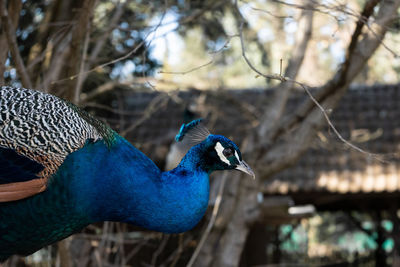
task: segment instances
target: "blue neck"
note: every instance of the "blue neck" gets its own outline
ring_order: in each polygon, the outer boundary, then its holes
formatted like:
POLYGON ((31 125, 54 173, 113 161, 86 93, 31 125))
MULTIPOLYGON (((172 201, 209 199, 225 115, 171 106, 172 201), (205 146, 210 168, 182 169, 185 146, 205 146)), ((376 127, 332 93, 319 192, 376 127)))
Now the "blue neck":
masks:
POLYGON ((208 206, 209 190, 209 171, 205 169, 201 161, 202 147, 198 145, 192 148, 183 159, 178 167, 168 172, 161 172, 152 161, 122 138, 120 136, 111 148, 107 148, 104 143, 100 142, 89 144, 83 149, 77 151, 71 160, 76 171, 76 177, 85 175, 85 179, 75 178, 75 186, 79 202, 87 204, 79 206, 88 211, 93 221, 100 221, 107 220, 127 222, 150 229, 165 232, 180 232, 189 230, 197 224, 204 214, 208 206))
POLYGON ((205 163, 202 159, 204 158, 203 155, 205 151, 205 145, 201 143, 197 145, 192 147, 182 159, 180 163, 176 168, 176 169, 181 170, 189 170, 193 171, 195 170, 199 172, 204 172, 209 174, 213 171, 211 169, 207 167, 205 163))

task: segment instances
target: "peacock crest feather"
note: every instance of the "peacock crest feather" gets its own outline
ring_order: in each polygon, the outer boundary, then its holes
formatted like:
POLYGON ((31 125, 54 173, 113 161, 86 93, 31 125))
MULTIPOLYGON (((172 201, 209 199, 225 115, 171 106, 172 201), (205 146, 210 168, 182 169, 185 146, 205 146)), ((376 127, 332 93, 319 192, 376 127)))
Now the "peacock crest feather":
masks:
POLYGON ((202 124, 203 120, 201 119, 196 119, 187 124, 183 124, 180 129, 179 133, 177 134, 175 138, 177 142, 180 142, 184 140, 184 141, 193 146, 194 145, 198 144, 205 140, 210 134, 209 130, 202 124))

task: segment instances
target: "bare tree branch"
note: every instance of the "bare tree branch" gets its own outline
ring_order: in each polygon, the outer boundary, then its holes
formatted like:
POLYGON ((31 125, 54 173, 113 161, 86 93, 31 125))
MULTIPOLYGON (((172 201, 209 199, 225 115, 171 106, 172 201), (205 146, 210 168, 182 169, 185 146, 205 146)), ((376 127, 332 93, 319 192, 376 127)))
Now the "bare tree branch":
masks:
MULTIPOLYGON (((314 2, 311 0, 307 0, 306 4, 310 8, 302 10, 301 18, 298 24, 298 28, 296 36, 296 39, 292 55, 288 63, 284 76, 289 78, 295 80, 303 61, 312 32, 313 10, 312 12, 314 2)), ((294 84, 286 82, 282 82, 278 87, 269 106, 265 111, 262 119, 262 123, 258 129, 258 137, 264 137, 268 131, 277 125, 278 120, 282 115, 291 90, 294 84)))
MULTIPOLYGON (((266 169, 262 173, 263 176, 268 176, 292 164, 305 150, 300 144, 308 145, 313 137, 313 132, 321 126, 324 118, 337 136, 342 141, 354 149, 369 156, 381 161, 384 159, 380 156, 363 150, 352 144, 343 138, 330 121, 325 108, 333 108, 345 92, 352 79, 359 73, 365 62, 373 53, 379 45, 391 21, 392 16, 396 11, 400 4, 399 0, 395 1, 386 1, 380 5, 380 11, 377 16, 376 31, 380 33, 381 38, 377 39, 372 33, 366 33, 363 39, 356 44, 350 43, 348 51, 352 53, 346 57, 347 59, 344 64, 348 66, 340 69, 335 76, 322 90, 329 89, 330 93, 320 100, 316 97, 312 97, 308 89, 305 93, 309 94, 309 101, 312 107, 305 117, 296 118, 299 120, 296 124, 301 126, 291 133, 292 141, 289 141, 290 137, 285 138, 287 142, 276 144, 272 147, 270 147, 267 153, 263 155, 262 161, 270 163, 266 169), (346 69, 346 74, 341 72, 346 69), (345 79, 343 82, 339 77, 345 79), (286 150, 286 153, 281 152, 286 150)), ((352 39, 355 41, 362 31, 356 29, 352 39)), ((373 8, 366 3, 366 8, 373 8)), ((303 89, 307 89, 303 84, 303 89)), ((280 137, 284 133, 280 132, 280 137)), ((298 84, 300 83, 293 81, 298 84)))
MULTIPOLYGON (((149 36, 156 31, 161 26, 160 22, 152 31, 148 32, 141 42, 132 49, 132 50, 120 57, 107 62, 94 67, 82 73, 80 73, 86 75, 89 73, 94 71, 98 69, 101 69, 112 64, 114 64, 120 61, 124 60, 128 58, 138 51, 142 46, 146 46, 146 41, 149 36)), ((51 81, 52 84, 55 84, 67 81, 76 79, 80 74, 76 72, 76 74, 68 76, 68 77, 62 79, 54 80, 51 81)))
MULTIPOLYGON (((245 242, 249 231, 249 227, 254 219, 256 218, 259 212, 258 208, 257 195, 258 181, 251 179, 248 177, 243 177, 239 172, 229 176, 230 183, 233 180, 237 180, 237 190, 234 202, 228 204, 226 208, 230 210, 231 214, 225 219, 226 221, 225 227, 222 232, 222 236, 217 237, 218 246, 212 243, 210 244, 213 248, 211 250, 213 256, 212 263, 208 264, 204 264, 200 263, 195 266, 238 266, 245 242)), ((219 229, 215 229, 217 234, 219 229)), ((219 218, 220 221, 223 218, 219 218)))
POLYGON ((252 11, 253 10, 265 13, 271 16, 276 18, 283 19, 289 18, 294 19, 294 17, 290 15, 287 16, 283 15, 277 15, 272 12, 263 9, 257 8, 252 7, 252 11))
POLYGON ((85 69, 86 64, 85 63, 86 60, 89 43, 90 37, 90 24, 88 20, 86 27, 86 31, 82 54, 80 61, 80 64, 79 73, 73 96, 73 103, 78 104, 80 100, 80 96, 82 89, 83 83, 86 77, 84 77, 85 75, 83 74, 85 69))
MULTIPOLYGON (((0 31, 0 47, 2 48, 0 52, 0 84, 4 84, 4 73, 6 69, 6 66, 5 66, 9 49, 8 46, 7 37, 5 31, 1 30, 0 31)), ((22 7, 22 2, 18 0, 14 0, 16 1, 10 1, 8 7, 8 14, 10 14, 12 25, 18 25, 19 15, 20 17, 20 11, 22 7)), ((0 21, 0 26, 1 24, 1 19, 0 21)))
POLYGON ((206 241, 208 236, 212 229, 215 223, 216 218, 218 213, 222 198, 225 185, 225 182, 227 178, 227 173, 225 172, 222 176, 221 178, 222 180, 219 186, 218 194, 217 195, 211 217, 208 224, 206 229, 205 230, 202 234, 200 241, 190 259, 188 263, 187 262, 187 267, 192 267, 198 256, 203 246, 206 241))
POLYGON ((23 86, 28 88, 32 88, 32 86, 28 73, 26 69, 23 61, 19 52, 18 46, 15 34, 15 28, 12 20, 9 15, 6 5, 6 0, 0 0, 0 7, 1 25, 4 30, 10 52, 15 64, 16 68, 21 80, 23 86))
POLYGON ((112 81, 102 84, 93 90, 86 94, 82 94, 80 100, 81 104, 82 103, 86 102, 96 97, 101 94, 105 93, 114 89, 115 87, 116 86, 121 85, 120 83, 112 81))
POLYGON ((317 12, 328 15, 332 17, 336 20, 338 21, 342 20, 334 13, 336 12, 358 19, 359 15, 357 11, 351 9, 347 6, 344 4, 340 3, 334 4, 336 3, 326 4, 316 0, 312 0, 313 4, 312 7, 308 5, 303 5, 299 3, 294 3, 278 0, 273 0, 273 2, 299 9, 312 11, 317 12))
POLYGON ((167 93, 163 93, 158 95, 149 103, 144 112, 144 114, 141 118, 137 120, 135 124, 133 124, 129 127, 121 132, 120 134, 123 136, 127 135, 130 132, 134 130, 143 123, 150 118, 152 114, 163 108, 167 105, 168 101, 170 98, 168 94, 167 93))
POLYGON ((92 51, 89 57, 89 65, 93 65, 94 62, 96 62, 96 59, 104 46, 106 42, 107 38, 109 38, 111 33, 118 25, 118 23, 123 13, 124 8, 125 8, 128 1, 119 1, 116 6, 114 14, 110 21, 110 23, 99 39, 96 42, 95 46, 92 51))
POLYGON ((209 53, 213 55, 212 56, 211 59, 207 62, 198 66, 197 66, 185 71, 159 71, 159 73, 164 74, 176 74, 185 75, 189 73, 193 72, 210 65, 214 63, 217 55, 225 50, 232 39, 232 38, 240 36, 238 35, 230 35, 222 46, 218 49, 209 53))
MULTIPOLYGON (((354 32, 346 54, 346 59, 341 68, 336 73, 332 79, 319 89, 314 97, 317 102, 322 102, 337 91, 346 89, 348 85, 361 69, 364 65, 366 60, 371 56, 375 49, 369 51, 364 59, 359 57, 360 51, 355 51, 357 42, 362 32, 361 30, 364 23, 373 12, 373 7, 377 4, 376 1, 369 1, 366 5, 358 23, 354 32), (357 71, 354 71, 356 66, 357 64, 357 71), (350 73, 350 66, 352 67, 352 71, 350 73), (370 3, 376 4, 374 6, 370 3)), ((290 116, 282 120, 279 126, 273 130, 273 132, 269 133, 272 142, 277 139, 277 137, 290 130, 296 125, 302 122, 312 110, 316 107, 314 102, 311 98, 307 100, 290 116)), ((379 45, 380 41, 381 40, 375 39, 374 43, 376 44, 375 48, 379 45)), ((383 38, 385 31, 381 33, 383 38)), ((291 79, 285 78, 286 82, 291 79)), ((360 48, 362 45, 360 42, 360 48)))
MULTIPOLYGON (((86 53, 83 49, 82 41, 85 37, 89 38, 88 33, 90 27, 92 16, 93 11, 96 4, 97 0, 84 0, 76 16, 76 21, 73 26, 71 32, 71 41, 69 45, 68 61, 66 63, 64 67, 64 71, 63 75, 66 77, 77 74, 77 77, 84 74, 79 71, 81 64, 76 64, 82 60, 82 56, 86 53)), ((80 86, 77 86, 80 80, 69 79, 60 87, 64 90, 63 95, 65 98, 73 102, 79 100, 80 86), (76 91, 71 88, 78 90, 78 92, 74 92, 76 91)), ((88 44, 88 40, 84 43, 88 44)), ((81 84, 83 81, 81 79, 81 84)), ((83 60, 82 64, 84 64, 83 60)))
MULTIPOLYGON (((46 11, 43 20, 38 29, 38 33, 36 37, 36 41, 34 45, 30 49, 27 63, 26 63, 29 74, 33 81, 35 88, 40 88, 41 78, 39 74, 41 70, 44 71, 44 66, 40 66, 39 63, 41 63, 52 50, 52 46, 48 45, 47 41, 56 37, 50 35, 50 27, 53 23, 52 19, 58 17, 57 10, 59 10, 60 1, 51 1, 49 7, 46 11)), ((55 42, 50 42, 53 44, 55 42)), ((47 65, 46 63, 42 65, 47 65)))

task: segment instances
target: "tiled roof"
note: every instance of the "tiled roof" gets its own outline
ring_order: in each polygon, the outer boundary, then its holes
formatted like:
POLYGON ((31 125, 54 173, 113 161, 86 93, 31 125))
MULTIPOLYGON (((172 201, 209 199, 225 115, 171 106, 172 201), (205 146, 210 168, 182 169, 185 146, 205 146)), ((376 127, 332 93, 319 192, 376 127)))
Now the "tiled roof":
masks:
POLYGON ((400 191, 400 163, 397 155, 400 151, 400 85, 390 86, 359 87, 351 90, 345 95, 331 116, 332 121, 344 138, 361 148, 369 152, 384 155, 383 162, 378 160, 373 156, 366 155, 348 147, 335 136, 333 132, 326 129, 317 135, 319 136, 312 146, 294 167, 285 170, 276 175, 265 184, 264 191, 268 194, 286 194, 316 192, 345 193, 375 193, 400 191))
MULTIPOLYGON (((103 115, 111 118, 110 125, 122 132, 136 123, 137 127, 127 133, 126 137, 155 161, 159 166, 163 166, 167 152, 188 110, 199 110, 201 103, 206 103, 206 109, 201 112, 208 120, 208 126, 213 133, 224 134, 238 143, 243 139, 246 133, 271 98, 271 91, 253 90, 230 91, 226 93, 197 91, 193 90, 176 94, 163 95, 155 92, 138 92, 127 91, 119 92, 119 103, 113 103, 113 108, 123 110, 125 115, 103 115)), ((265 194, 275 195, 308 192, 354 193, 387 192, 400 191, 400 162, 392 155, 387 155, 388 162, 379 162, 372 157, 351 149, 338 139, 328 127, 324 127, 311 147, 296 165, 283 171, 266 181, 264 188, 265 194)), ((376 85, 371 87, 361 86, 351 88, 331 115, 332 122, 345 138, 361 148, 373 153, 386 154, 398 153, 400 149, 400 85, 376 85)), ((288 106, 291 111, 306 95, 300 91, 290 100, 288 106)))

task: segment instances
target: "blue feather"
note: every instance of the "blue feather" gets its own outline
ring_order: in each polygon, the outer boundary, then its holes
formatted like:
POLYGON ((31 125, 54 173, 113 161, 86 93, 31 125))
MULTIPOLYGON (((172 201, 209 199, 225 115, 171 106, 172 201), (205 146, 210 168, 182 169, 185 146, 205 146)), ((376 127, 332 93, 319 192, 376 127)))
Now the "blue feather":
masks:
POLYGON ((17 153, 12 149, 0 147, 0 184, 4 184, 14 182, 21 182, 26 181, 37 178, 37 174, 44 169, 44 166, 37 162, 17 153))

